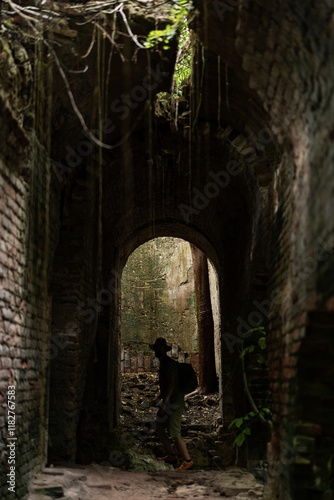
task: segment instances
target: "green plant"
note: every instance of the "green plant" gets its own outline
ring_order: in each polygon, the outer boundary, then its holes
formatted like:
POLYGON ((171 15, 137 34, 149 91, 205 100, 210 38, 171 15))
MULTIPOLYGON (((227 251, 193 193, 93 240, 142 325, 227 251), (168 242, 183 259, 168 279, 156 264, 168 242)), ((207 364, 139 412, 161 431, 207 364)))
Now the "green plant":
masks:
MULTIPOLYGON (((261 335, 257 341, 257 345, 261 350, 265 350, 267 346, 266 343, 266 333, 264 327, 259 327, 251 329, 246 333, 247 337, 253 333, 258 331, 261 335)), ((255 351, 256 347, 255 345, 250 345, 242 350, 240 354, 240 358, 242 359, 246 356, 244 355, 251 353, 255 351)))
POLYGON ((239 448, 242 446, 247 436, 251 434, 251 430, 248 424, 245 427, 242 427, 246 424, 244 423, 249 421, 251 417, 252 417, 256 416, 254 412, 250 412, 243 417, 239 417, 235 419, 229 424, 228 429, 230 429, 235 426, 238 429, 240 429, 240 431, 237 435, 233 443, 233 446, 237 446, 239 448))
POLYGON ((180 32, 179 41, 179 49, 177 55, 174 74, 174 93, 176 97, 182 94, 182 86, 187 83, 189 79, 191 74, 192 64, 192 52, 188 24, 184 24, 180 32))
POLYGON ((266 407, 259 409, 258 414, 253 411, 248 412, 247 414, 241 417, 236 418, 229 424, 228 429, 230 429, 234 427, 241 431, 237 435, 232 445, 239 448, 245 443, 246 437, 251 435, 251 425, 255 423, 258 419, 259 415, 266 419, 271 415, 271 410, 266 407))
POLYGON ((170 41, 185 28, 188 24, 188 15, 192 6, 192 2, 187 0, 175 0, 172 7, 170 11, 169 22, 164 29, 152 30, 148 35, 144 45, 147 48, 151 48, 163 42, 163 49, 168 50, 170 41))
POLYGON ((256 344, 249 345, 241 350, 240 356, 242 367, 243 378, 245 391, 253 410, 244 415, 235 419, 229 424, 228 428, 230 429, 234 427, 239 431, 232 445, 238 449, 244 444, 247 437, 251 435, 251 425, 258 421, 270 428, 272 428, 271 415, 272 414, 271 409, 265 406, 258 408, 251 394, 248 386, 248 382, 245 364, 245 357, 248 355, 256 355, 258 350, 265 351, 267 347, 265 328, 261 326, 250 330, 247 333, 247 337, 256 332, 260 334, 260 336, 257 340, 256 344))

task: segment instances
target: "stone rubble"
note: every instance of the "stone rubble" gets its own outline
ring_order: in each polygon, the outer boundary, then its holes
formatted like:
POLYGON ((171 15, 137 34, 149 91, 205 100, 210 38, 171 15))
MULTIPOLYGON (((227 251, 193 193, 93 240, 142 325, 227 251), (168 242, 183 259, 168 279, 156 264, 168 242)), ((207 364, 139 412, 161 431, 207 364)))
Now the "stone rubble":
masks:
POLYGON ((263 498, 263 481, 258 482, 256 478, 246 470, 230 465, 233 456, 224 457, 224 451, 227 447, 222 438, 218 439, 218 432, 221 427, 218 394, 207 395, 194 394, 187 398, 187 408, 184 418, 182 430, 195 463, 193 470, 176 472, 171 465, 157 460, 155 455, 161 451, 155 437, 152 424, 157 409, 150 406, 150 402, 157 394, 156 373, 122 374, 122 407, 120 432, 123 436, 124 448, 114 456, 115 461, 81 466, 76 464, 45 468, 34 480, 27 500, 46 500, 52 498, 60 498, 64 500, 80 500, 129 499, 133 500, 174 499, 198 499, 222 498, 251 500, 263 498), (118 458, 120 463, 115 466, 118 458))
MULTIPOLYGON (((224 440, 219 439, 219 431, 221 427, 221 417, 219 409, 219 397, 217 393, 205 396, 198 393, 186 396, 186 409, 182 419, 182 432, 192 456, 197 466, 204 468, 215 469, 234 464, 234 457, 224 440)), ((154 450, 159 453, 153 429, 153 425, 157 409, 149 404, 158 394, 157 373, 122 374, 122 400, 121 427, 124 433, 131 436, 134 445, 147 452, 154 450)))

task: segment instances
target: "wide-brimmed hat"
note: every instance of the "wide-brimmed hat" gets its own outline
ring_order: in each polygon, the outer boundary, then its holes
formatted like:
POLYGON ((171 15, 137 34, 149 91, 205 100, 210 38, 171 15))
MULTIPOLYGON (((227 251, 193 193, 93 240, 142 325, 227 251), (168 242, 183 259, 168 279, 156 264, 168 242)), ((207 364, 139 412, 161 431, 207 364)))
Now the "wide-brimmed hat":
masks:
POLYGON ((168 345, 166 339, 161 337, 160 337, 156 339, 154 344, 151 344, 149 345, 150 349, 154 350, 158 347, 165 347, 166 351, 170 351, 172 348, 172 347, 168 345))

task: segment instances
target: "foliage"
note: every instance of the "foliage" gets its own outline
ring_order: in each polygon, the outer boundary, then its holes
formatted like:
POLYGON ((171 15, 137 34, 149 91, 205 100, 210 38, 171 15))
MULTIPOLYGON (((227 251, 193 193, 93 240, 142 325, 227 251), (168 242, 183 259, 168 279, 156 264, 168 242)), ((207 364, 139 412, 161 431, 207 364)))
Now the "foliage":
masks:
POLYGON ((145 43, 145 47, 150 48, 156 46, 157 44, 164 43, 163 48, 168 51, 169 47, 169 42, 179 33, 187 26, 187 19, 189 12, 192 7, 191 1, 185 0, 175 0, 171 9, 169 18, 169 22, 164 29, 154 30, 151 31, 148 36, 145 43))
MULTIPOLYGON (((252 329, 247 332, 247 336, 254 332, 258 332, 262 334, 262 335, 258 340, 257 345, 261 350, 265 350, 266 348, 266 333, 264 327, 258 327, 253 329, 252 329)), ((240 358, 244 358, 246 354, 247 354, 251 353, 255 351, 256 347, 255 345, 250 345, 242 350, 240 354, 240 358)))
POLYGON ((182 85, 188 81, 191 74, 192 58, 192 53, 190 45, 190 38, 189 29, 186 23, 182 28, 180 33, 179 44, 179 49, 176 62, 174 76, 175 89, 175 93, 178 95, 182 94, 182 85))
MULTIPOLYGON (((168 107, 175 109, 179 101, 185 101, 183 95, 183 86, 188 84, 191 73, 192 59, 192 54, 189 29, 188 24, 189 14, 192 7, 192 2, 188 0, 175 0, 173 5, 170 11, 169 22, 164 29, 154 30, 150 32, 144 44, 146 48, 151 48, 162 44, 162 48, 167 51, 170 47, 170 42, 174 37, 178 36, 178 49, 175 66, 173 82, 173 89, 171 95, 168 96, 168 107)), ((182 114, 189 114, 191 111, 186 111, 182 114)), ((165 103, 161 102, 162 106, 166 108, 165 103)), ((167 96, 161 96, 165 98, 167 96)))
MULTIPOLYGON (((259 420, 263 423, 271 424, 270 418, 272 413, 270 409, 266 407, 256 408, 253 403, 253 408, 257 411, 251 411, 246 414, 233 420, 229 425, 229 429, 234 427, 239 431, 233 443, 233 446, 239 448, 243 445, 247 437, 251 435, 251 425, 259 420)), ((247 336, 255 332, 259 333, 261 336, 257 339, 257 343, 246 347, 241 350, 240 357, 243 363, 246 355, 256 355, 258 350, 265 351, 267 346, 266 339, 266 332, 263 326, 248 330, 247 336)))
POLYGON ((271 410, 266 407, 259 409, 259 414, 257 414, 253 411, 248 412, 245 416, 236 418, 229 424, 228 429, 234 427, 241 431, 237 435, 232 445, 239 448, 243 445, 245 441, 247 436, 251 435, 251 425, 257 421, 260 414, 263 418, 267 418, 271 416, 271 410))
POLYGON ((182 84, 189 79, 191 72, 191 64, 192 56, 190 46, 190 40, 188 22, 189 13, 192 7, 192 2, 187 0, 176 0, 173 5, 170 12, 169 21, 165 28, 151 31, 148 36, 144 45, 147 48, 151 48, 157 45, 163 44, 162 46, 164 50, 168 50, 170 42, 175 36, 179 36, 179 47, 176 62, 174 76, 174 91, 176 95, 175 97, 181 95, 182 91, 182 84))
POLYGON ((229 429, 233 427, 234 425, 237 429, 241 429, 239 433, 237 435, 233 443, 233 446, 241 447, 243 444, 246 438, 246 436, 251 434, 251 430, 247 423, 245 427, 242 427, 246 424, 244 423, 249 421, 250 419, 255 417, 255 413, 254 412, 250 412, 243 417, 239 417, 233 420, 228 427, 229 429))

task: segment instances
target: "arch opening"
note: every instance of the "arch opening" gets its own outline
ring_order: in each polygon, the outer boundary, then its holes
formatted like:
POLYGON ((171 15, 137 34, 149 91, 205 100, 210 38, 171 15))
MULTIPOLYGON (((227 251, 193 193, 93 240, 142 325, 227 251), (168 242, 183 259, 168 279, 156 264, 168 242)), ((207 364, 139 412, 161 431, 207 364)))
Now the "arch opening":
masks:
MULTIPOLYGON (((138 442, 149 447, 159 454, 159 444, 154 432, 154 424, 157 408, 149 405, 159 392, 157 381, 158 362, 149 346, 154 343, 157 337, 164 337, 172 348, 169 354, 175 361, 191 363, 198 374, 200 383, 203 383, 200 363, 206 362, 200 352, 203 341, 199 337, 202 327, 198 319, 198 306, 195 285, 194 267, 191 244, 183 239, 165 236, 152 239, 137 247, 128 258, 122 272, 121 285, 120 326, 120 379, 121 391, 120 424, 124 432, 131 436, 131 444, 138 442)), ((196 426, 211 429, 220 420, 221 410, 220 405, 221 395, 217 383, 210 396, 201 396, 197 393, 186 398, 186 409, 182 422, 182 433, 189 437, 196 426), (208 397, 209 403, 205 404, 208 397)), ((212 342, 213 363, 217 380, 221 379, 219 286, 215 269, 208 260, 208 274, 213 332, 206 332, 205 344, 212 342)), ((207 458, 202 464, 199 455, 195 463, 205 466, 209 465, 207 458)), ((209 371, 207 366, 205 372, 209 371)))

